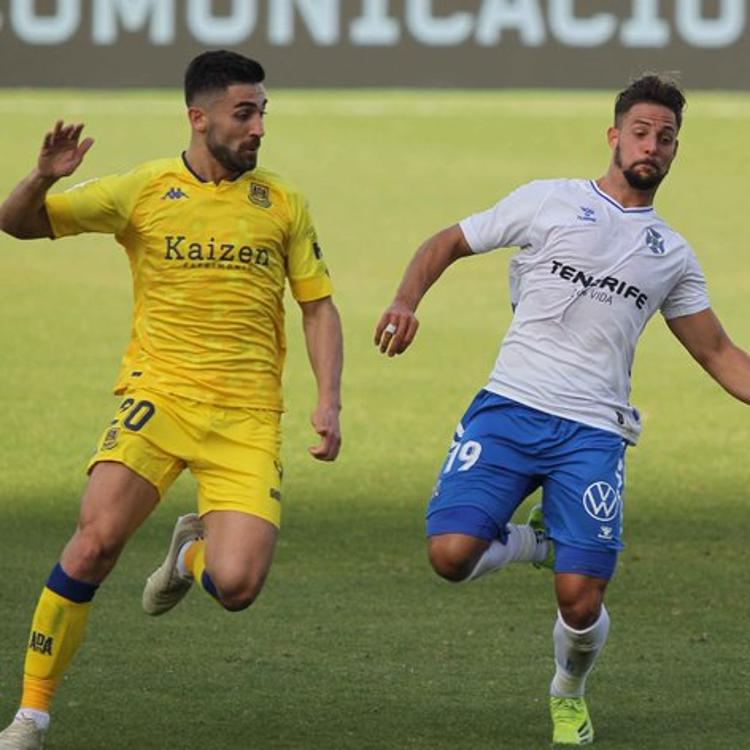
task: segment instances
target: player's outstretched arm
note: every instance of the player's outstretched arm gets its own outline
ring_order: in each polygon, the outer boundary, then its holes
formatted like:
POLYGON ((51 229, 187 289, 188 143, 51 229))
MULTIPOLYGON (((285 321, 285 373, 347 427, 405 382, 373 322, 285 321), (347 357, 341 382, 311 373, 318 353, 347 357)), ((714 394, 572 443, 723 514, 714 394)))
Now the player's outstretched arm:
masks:
POLYGON ((671 331, 694 358, 723 388, 738 399, 746 403, 750 403, 750 356, 744 351, 733 343, 722 327, 717 317, 710 308, 694 314, 675 318, 667 321, 671 331))
POLYGON ((20 239, 32 239, 42 237, 53 237, 52 230, 44 205, 45 198, 48 191, 60 178, 71 175, 78 167, 94 141, 89 137, 78 143, 84 124, 65 125, 62 121, 58 121, 52 130, 45 134, 36 167, 30 174, 19 183, 4 202, 0 206, 0 230, 20 239))
POLYGON ((472 254, 459 225, 454 225, 439 232, 428 239, 419 247, 406 270, 393 301, 381 316, 375 329, 374 344, 390 357, 403 353, 411 343, 416 335, 419 324, 415 312, 422 297, 448 266, 458 259, 472 254))
POLYGON ((339 419, 341 407, 341 377, 343 361, 343 341, 340 317, 330 296, 317 300, 300 303, 303 319, 303 326, 307 349, 312 369, 317 382, 318 396, 316 407, 311 416, 311 424, 320 437, 319 445, 309 447, 310 454, 318 460, 329 461, 336 460, 341 444, 341 433, 339 419))

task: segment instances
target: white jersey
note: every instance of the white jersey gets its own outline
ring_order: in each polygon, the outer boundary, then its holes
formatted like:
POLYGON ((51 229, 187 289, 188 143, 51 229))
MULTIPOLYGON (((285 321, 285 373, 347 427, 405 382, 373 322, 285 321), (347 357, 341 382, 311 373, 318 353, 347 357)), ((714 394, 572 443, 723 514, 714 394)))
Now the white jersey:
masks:
POLYGON ((634 445, 641 431, 639 412, 629 404, 632 366, 636 343, 646 323, 658 309, 668 319, 700 312, 710 306, 703 274, 691 246, 650 208, 625 208, 599 189, 594 181, 561 179, 531 182, 514 191, 491 208, 460 221, 460 226, 472 252, 479 253, 500 247, 515 246, 521 248, 511 261, 511 294, 515 312, 486 389, 539 410, 617 433, 634 445))

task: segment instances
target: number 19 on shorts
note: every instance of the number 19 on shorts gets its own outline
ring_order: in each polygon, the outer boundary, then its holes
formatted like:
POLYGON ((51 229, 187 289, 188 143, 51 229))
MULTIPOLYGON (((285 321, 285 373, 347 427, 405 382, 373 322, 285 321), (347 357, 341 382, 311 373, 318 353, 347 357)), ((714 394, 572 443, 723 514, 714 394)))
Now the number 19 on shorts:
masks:
POLYGON ((442 473, 449 474, 454 468, 459 472, 465 472, 472 468, 478 460, 482 451, 482 446, 478 441, 470 440, 459 442, 454 440, 451 444, 445 466, 442 473))

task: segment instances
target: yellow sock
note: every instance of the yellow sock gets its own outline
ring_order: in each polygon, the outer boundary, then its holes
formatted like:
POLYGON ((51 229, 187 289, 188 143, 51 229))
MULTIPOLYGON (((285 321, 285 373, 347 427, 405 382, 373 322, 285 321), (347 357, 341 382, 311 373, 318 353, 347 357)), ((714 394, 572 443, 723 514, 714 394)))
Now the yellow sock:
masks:
POLYGON ((211 596, 218 601, 218 594, 214 584, 205 568, 205 541, 202 539, 197 539, 191 543, 186 550, 183 558, 186 569, 191 572, 195 581, 211 596))
POLYGON ((54 692, 63 673, 71 661, 81 642, 91 606, 91 601, 79 602, 73 601, 45 587, 42 592, 33 617, 24 668, 23 692, 21 706, 47 712, 54 692))

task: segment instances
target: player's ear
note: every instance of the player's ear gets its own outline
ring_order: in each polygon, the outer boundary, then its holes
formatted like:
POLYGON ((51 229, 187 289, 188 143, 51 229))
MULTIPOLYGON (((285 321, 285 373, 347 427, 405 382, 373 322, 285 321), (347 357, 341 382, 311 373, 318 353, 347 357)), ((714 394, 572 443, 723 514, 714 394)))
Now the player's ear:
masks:
POLYGON ((606 135, 608 143, 611 149, 615 148, 619 140, 619 130, 615 125, 608 127, 606 135))
POLYGON ((203 108, 196 106, 192 106, 187 109, 188 118, 190 122, 192 130, 203 134, 207 128, 207 113, 203 108))

